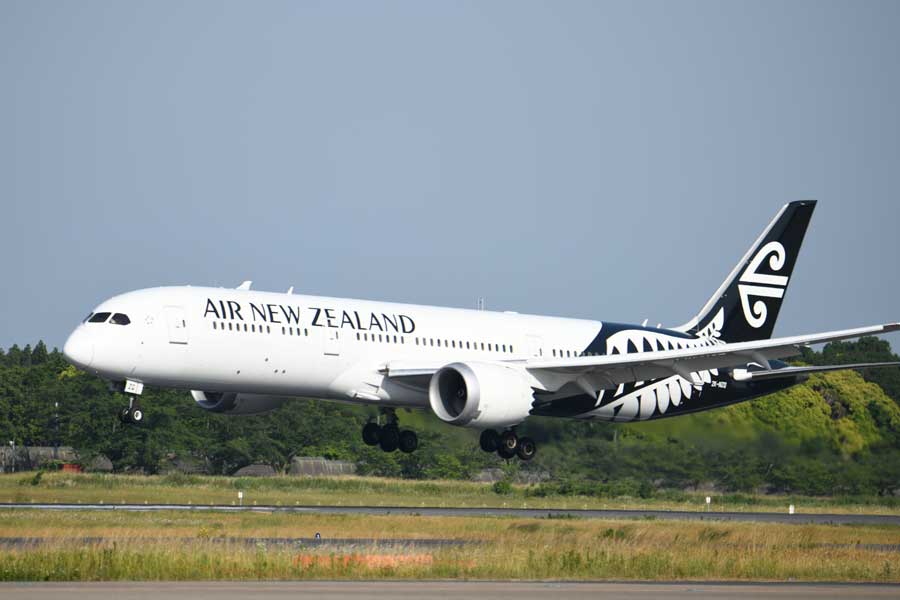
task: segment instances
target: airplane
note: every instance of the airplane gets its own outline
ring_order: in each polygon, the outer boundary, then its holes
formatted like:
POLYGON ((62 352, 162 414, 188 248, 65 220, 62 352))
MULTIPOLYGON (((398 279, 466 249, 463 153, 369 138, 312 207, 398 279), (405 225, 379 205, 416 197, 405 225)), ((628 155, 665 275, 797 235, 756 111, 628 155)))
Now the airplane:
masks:
POLYGON ((272 411, 293 398, 306 397, 376 406, 385 418, 370 419, 361 432, 364 443, 389 451, 413 452, 419 444, 415 432, 400 428, 397 408, 430 410, 446 424, 480 430, 480 448, 506 459, 532 460, 538 450, 532 438, 517 435, 516 427, 531 415, 611 421, 641 421, 683 415, 762 397, 801 383, 813 372, 897 366, 897 362, 823 366, 790 366, 781 359, 798 355, 804 346, 900 330, 900 323, 778 338, 771 337, 816 200, 786 203, 695 317, 680 326, 668 328, 622 323, 325 297, 253 291, 249 281, 234 289, 183 286, 142 289, 113 297, 98 305, 68 337, 63 354, 73 366, 108 380, 129 399, 120 416, 124 422, 139 423, 144 417, 139 399, 145 385, 188 390, 199 407, 219 414, 248 415, 272 411))

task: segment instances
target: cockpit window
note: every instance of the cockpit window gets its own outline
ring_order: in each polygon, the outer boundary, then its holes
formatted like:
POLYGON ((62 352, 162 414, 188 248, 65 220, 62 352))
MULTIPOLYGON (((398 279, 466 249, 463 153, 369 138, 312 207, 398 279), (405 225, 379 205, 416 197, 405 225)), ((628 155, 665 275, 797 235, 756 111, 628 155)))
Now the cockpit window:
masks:
POLYGON ((110 321, 111 324, 126 325, 130 324, 130 320, 128 316, 120 313, 115 313, 110 321))
POLYGON ((109 317, 111 313, 107 312, 102 312, 96 313, 87 321, 93 323, 104 323, 109 317))
POLYGON ((85 317, 82 321, 82 323, 84 323, 88 321, 94 314, 92 311, 90 314, 85 317))

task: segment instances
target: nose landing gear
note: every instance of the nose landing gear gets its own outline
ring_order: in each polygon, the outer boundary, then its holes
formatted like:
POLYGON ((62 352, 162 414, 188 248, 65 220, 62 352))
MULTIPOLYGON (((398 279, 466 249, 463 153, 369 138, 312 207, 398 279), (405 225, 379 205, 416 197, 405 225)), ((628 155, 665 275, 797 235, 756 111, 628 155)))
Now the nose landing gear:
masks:
POLYGON ((384 426, 372 420, 362 428, 362 436, 364 443, 370 446, 379 446, 383 452, 393 452, 398 449, 405 453, 410 453, 416 450, 418 446, 418 439, 416 433, 410 430, 400 430, 396 412, 392 409, 383 410, 387 420, 384 426))
POLYGON ((139 401, 139 397, 142 393, 144 387, 143 383, 128 379, 123 382, 109 384, 112 391, 123 392, 128 395, 128 407, 122 410, 119 415, 120 419, 123 424, 140 424, 144 418, 144 414, 139 401))
POLYGON ((530 437, 523 437, 519 438, 513 430, 506 430, 501 434, 491 429, 483 431, 480 437, 480 446, 483 451, 488 452, 496 452, 502 458, 507 460, 516 456, 523 461, 530 461, 536 454, 536 444, 530 437))
POLYGON ((120 419, 122 423, 140 424, 143 420, 144 414, 137 398, 133 396, 129 396, 129 406, 120 412, 120 419))

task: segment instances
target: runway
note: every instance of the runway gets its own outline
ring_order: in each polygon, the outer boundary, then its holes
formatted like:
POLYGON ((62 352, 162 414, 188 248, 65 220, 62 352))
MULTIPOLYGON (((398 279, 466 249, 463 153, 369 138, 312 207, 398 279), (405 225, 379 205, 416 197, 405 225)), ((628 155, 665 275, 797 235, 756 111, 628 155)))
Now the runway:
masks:
POLYGON ((327 506, 275 506, 271 505, 249 506, 168 504, 62 504, 0 503, 0 509, 55 510, 63 511, 80 510, 105 511, 160 511, 173 510, 227 512, 279 512, 321 514, 353 514, 386 515, 394 514, 432 516, 475 517, 558 518, 609 519, 616 520, 643 519, 755 522, 766 523, 900 526, 900 515, 838 514, 749 512, 718 512, 647 510, 539 509, 520 508, 436 507, 327 506))
POLYGON ((144 582, 76 583, 26 583, 0 584, 0 596, 7 600, 89 600, 99 597, 112 597, 123 600, 236 600, 250 597, 268 600, 323 598, 330 600, 355 600, 359 598, 382 600, 413 598, 428 600, 456 600, 495 597, 513 597, 524 600, 541 599, 551 596, 558 600, 566 600, 602 597, 606 600, 653 600, 659 598, 674 599, 739 600, 763 597, 797 600, 835 600, 847 598, 875 599, 898 598, 900 586, 876 584, 719 583, 693 582, 678 583, 570 582, 480 582, 432 581, 388 582, 376 581, 304 581, 300 582, 218 582, 174 583, 144 582))

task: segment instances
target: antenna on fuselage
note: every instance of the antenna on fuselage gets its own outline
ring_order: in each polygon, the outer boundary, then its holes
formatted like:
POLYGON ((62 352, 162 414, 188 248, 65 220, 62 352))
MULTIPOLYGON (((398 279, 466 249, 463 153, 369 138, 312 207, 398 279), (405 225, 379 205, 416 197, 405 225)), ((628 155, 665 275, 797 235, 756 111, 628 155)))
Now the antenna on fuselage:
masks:
POLYGON ((252 284, 252 280, 247 280, 240 284, 236 289, 239 290, 245 291, 250 290, 252 284))
POLYGON ((480 311, 484 311, 485 309, 485 300, 483 297, 479 297, 476 302, 476 310, 480 311))
POLYGON ((289 295, 293 294, 294 286, 290 286, 286 293, 289 295))

